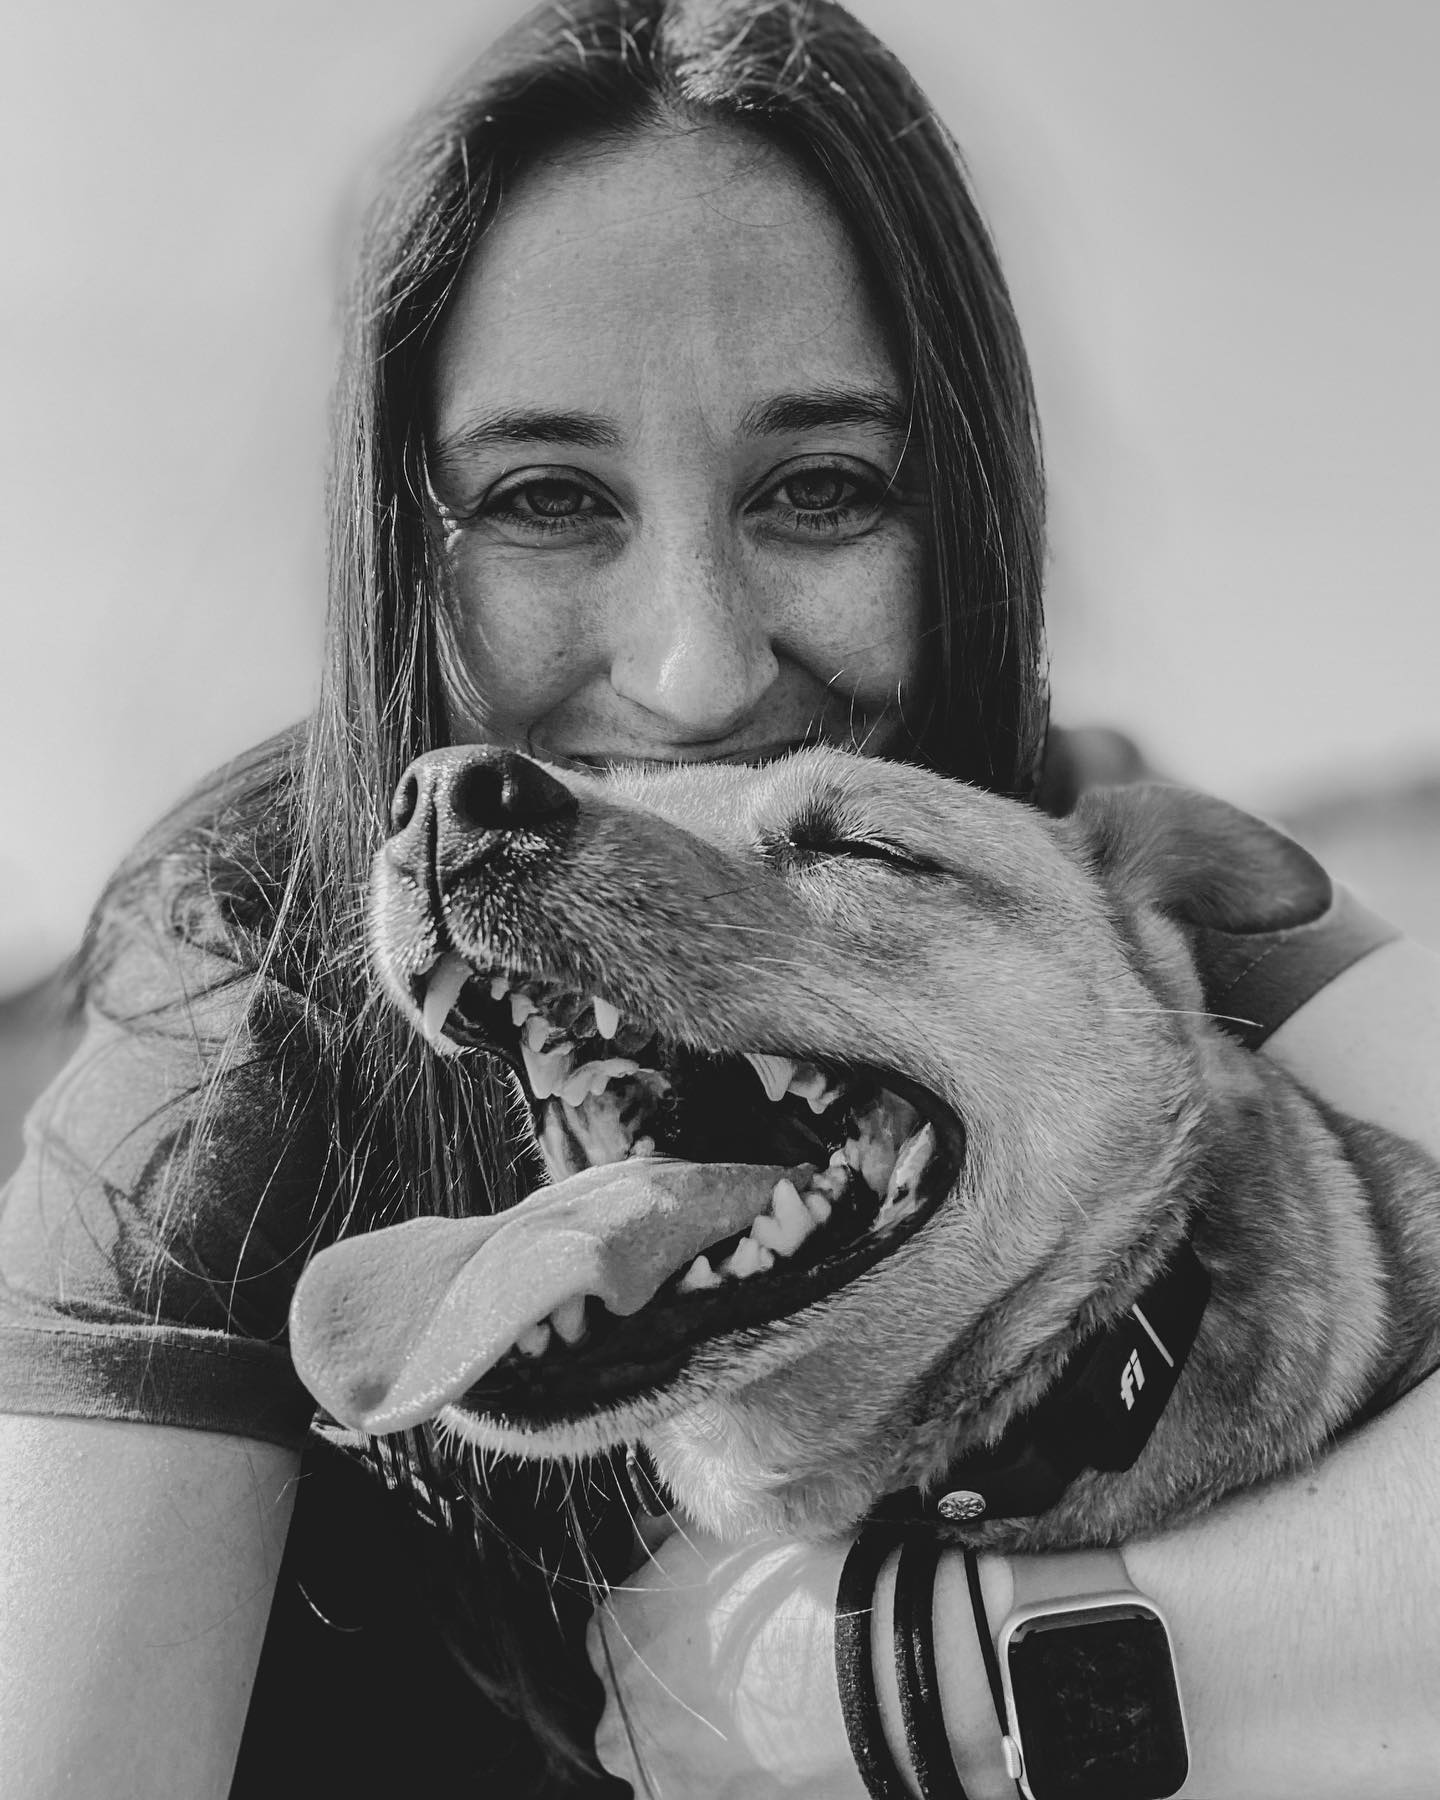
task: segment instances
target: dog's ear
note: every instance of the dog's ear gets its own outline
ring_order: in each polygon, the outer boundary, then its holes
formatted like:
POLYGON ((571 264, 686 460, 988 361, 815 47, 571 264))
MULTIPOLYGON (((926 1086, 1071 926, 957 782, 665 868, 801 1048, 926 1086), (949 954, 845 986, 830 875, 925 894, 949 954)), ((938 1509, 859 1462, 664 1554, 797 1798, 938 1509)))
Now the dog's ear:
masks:
POLYGON ((1322 867, 1306 850, 1272 826, 1219 799, 1186 788, 1148 783, 1093 791, 1081 797, 1071 818, 1105 883, 1133 903, 1152 905, 1193 926, 1237 934, 1277 932, 1308 924, 1325 912, 1333 902, 1332 882, 1322 867))

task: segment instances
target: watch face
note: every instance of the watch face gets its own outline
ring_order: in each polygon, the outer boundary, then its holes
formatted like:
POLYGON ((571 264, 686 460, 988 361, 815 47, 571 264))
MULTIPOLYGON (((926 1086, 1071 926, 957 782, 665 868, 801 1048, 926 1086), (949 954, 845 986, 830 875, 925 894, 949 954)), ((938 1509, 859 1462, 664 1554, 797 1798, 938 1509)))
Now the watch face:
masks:
POLYGON ((1145 1607, 1119 1604, 1092 1611, 1052 1615, 1020 1623, 1009 1636, 1008 1669, 1023 1751, 1026 1784, 1037 1800, 1160 1800, 1177 1792, 1189 1772, 1184 1729, 1168 1637, 1162 1619, 1145 1607))

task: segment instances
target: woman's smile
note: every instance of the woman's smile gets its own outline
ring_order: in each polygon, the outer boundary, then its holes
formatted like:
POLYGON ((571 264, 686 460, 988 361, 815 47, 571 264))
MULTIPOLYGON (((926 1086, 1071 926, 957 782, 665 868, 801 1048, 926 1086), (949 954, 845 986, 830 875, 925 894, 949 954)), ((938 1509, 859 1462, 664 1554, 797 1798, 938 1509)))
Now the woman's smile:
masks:
POLYGON ((428 468, 447 581, 452 735, 520 744, 545 757, 593 760, 763 758, 817 738, 881 751, 916 702, 925 611, 927 535, 924 473, 908 453, 908 399, 855 252, 826 195, 779 153, 734 127, 658 129, 615 146, 585 146, 543 164, 516 183, 463 276, 436 344, 428 468))

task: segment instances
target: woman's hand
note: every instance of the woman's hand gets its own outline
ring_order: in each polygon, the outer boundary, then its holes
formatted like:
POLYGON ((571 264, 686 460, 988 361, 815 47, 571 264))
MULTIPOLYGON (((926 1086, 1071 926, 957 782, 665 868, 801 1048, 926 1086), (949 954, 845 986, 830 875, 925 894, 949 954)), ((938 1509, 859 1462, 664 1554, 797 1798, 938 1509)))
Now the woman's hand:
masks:
POLYGON ((638 1794, 701 1800, 785 1795, 788 1800, 865 1800, 865 1790, 850 1755, 834 1677, 834 1603, 847 1543, 815 1545, 763 1538, 733 1546, 686 1528, 676 1530, 596 1614, 588 1636, 591 1659, 607 1687, 607 1704, 596 1742, 605 1769, 630 1781, 638 1794))

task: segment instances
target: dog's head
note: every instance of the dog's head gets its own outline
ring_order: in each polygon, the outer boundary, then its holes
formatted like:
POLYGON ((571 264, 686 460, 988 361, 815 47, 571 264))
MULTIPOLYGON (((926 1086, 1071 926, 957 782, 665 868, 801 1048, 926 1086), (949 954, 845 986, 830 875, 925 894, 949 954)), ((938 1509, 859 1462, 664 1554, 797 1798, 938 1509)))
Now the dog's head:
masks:
POLYGON ((997 1395, 1019 1405, 1046 1374, 1045 1350, 1104 1317, 1108 1295, 1174 1241, 1202 1142, 1212 1040, 1186 940, 1189 923, 1271 925, 1323 905, 1316 865, 1254 820, 1176 789, 1113 793, 1058 826, 1025 808, 903 765, 815 750, 758 769, 710 765, 603 775, 546 768, 516 754, 467 748, 422 758, 397 794, 395 834, 376 860, 370 913, 375 964, 388 993, 444 1055, 501 1055, 523 1090, 555 1184, 498 1219, 417 1221, 324 1251, 302 1281, 291 1322, 298 1367, 333 1413, 374 1431, 436 1418, 474 1442, 538 1455, 576 1453, 643 1436, 681 1496, 716 1529, 844 1525, 884 1492, 942 1467, 964 1435, 993 1428, 997 1395))

